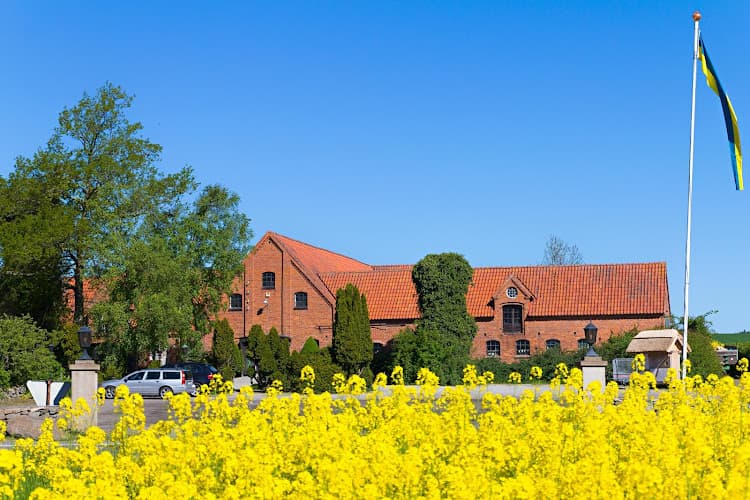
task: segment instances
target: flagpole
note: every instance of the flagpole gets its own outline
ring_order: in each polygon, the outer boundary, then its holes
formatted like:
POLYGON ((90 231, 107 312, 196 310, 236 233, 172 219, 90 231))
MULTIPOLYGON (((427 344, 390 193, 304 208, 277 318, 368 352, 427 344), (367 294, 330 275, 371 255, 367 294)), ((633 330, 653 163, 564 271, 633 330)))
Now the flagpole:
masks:
POLYGON ((691 224, 694 150, 695 107, 699 32, 699 22, 701 18, 700 12, 695 11, 692 16, 694 23, 694 43, 691 108, 690 137, 689 166, 688 193, 686 247, 685 272, 684 299, 683 337, 682 356, 682 380, 686 378, 686 365, 688 349, 688 329, 689 317, 688 313, 689 297, 690 263, 691 224))

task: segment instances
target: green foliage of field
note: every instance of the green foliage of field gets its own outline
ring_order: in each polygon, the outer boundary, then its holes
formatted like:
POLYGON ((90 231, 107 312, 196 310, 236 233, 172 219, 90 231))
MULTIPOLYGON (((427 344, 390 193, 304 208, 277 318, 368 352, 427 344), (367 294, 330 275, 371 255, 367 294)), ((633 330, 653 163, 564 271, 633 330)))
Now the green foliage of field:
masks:
POLYGON ((715 340, 725 345, 737 345, 741 343, 750 343, 750 333, 747 332, 743 333, 726 334, 712 333, 711 337, 715 340))

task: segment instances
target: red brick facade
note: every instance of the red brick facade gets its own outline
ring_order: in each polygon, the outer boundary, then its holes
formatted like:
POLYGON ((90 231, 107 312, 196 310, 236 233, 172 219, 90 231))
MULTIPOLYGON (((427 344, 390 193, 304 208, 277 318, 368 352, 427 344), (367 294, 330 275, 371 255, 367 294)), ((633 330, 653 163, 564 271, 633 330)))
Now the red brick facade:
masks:
MULTIPOLYGON (((665 263, 502 268, 477 268, 467 296, 467 307, 477 320, 478 331, 473 344, 473 358, 485 357, 488 352, 488 341, 498 341, 500 359, 511 362, 547 348, 548 342, 556 343, 564 350, 577 349, 583 337, 583 327, 592 320, 598 328, 600 341, 632 328, 647 329, 663 326, 670 313, 665 263), (504 325, 503 307, 517 322, 504 325)), ((292 350, 299 350, 310 336, 322 346, 330 345, 334 315, 336 289, 353 282, 367 297, 370 314, 373 343, 385 344, 404 327, 413 325, 419 314, 411 274, 411 266, 374 266, 273 233, 267 233, 244 261, 244 274, 235 281, 236 304, 241 303, 243 307, 222 313, 220 317, 227 318, 238 339, 247 333, 252 325, 259 323, 266 332, 275 326, 281 335, 290 338, 292 350), (263 285, 263 273, 274 273, 273 287, 263 285), (299 299, 294 297, 297 293, 306 294, 306 309, 299 299)))

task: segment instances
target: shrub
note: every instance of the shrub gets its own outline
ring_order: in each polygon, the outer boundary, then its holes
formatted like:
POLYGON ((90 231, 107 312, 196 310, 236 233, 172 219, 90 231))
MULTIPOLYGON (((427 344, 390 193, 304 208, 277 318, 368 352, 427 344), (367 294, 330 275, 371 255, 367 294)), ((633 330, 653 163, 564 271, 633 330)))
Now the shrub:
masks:
POLYGON ((49 334, 44 330, 38 327, 29 316, 19 317, 1 316, 0 321, 0 369, 7 371, 7 376, 0 377, 0 383, 6 383, 5 387, 23 385, 29 380, 36 380, 61 379, 64 374, 64 370, 48 347, 49 343, 49 334))

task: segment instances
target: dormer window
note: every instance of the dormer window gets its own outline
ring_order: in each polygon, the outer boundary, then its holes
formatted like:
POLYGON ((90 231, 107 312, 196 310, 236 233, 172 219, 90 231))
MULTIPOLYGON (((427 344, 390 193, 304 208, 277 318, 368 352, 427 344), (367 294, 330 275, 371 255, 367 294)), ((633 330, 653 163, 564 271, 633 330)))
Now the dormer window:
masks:
POLYGON ((518 289, 515 287, 508 287, 506 291, 506 296, 511 299, 515 299, 518 295, 518 289))
POLYGON ((521 304, 507 304, 502 307, 503 317, 503 333, 520 333, 523 331, 522 324, 522 314, 523 310, 521 304))

